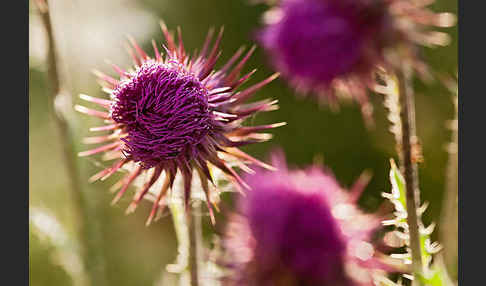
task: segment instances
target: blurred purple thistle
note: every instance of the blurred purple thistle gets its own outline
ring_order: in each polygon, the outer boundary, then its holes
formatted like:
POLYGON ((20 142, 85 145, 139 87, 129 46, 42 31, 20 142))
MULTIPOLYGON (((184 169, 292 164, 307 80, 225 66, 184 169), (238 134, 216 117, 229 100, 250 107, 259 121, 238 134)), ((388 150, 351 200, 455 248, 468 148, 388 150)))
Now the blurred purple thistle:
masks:
POLYGON ((259 169, 255 174, 246 176, 246 180, 252 189, 245 198, 240 200, 238 206, 240 213, 232 215, 225 235, 224 245, 228 253, 229 267, 233 270, 225 281, 229 285, 369 285, 374 285, 374 275, 380 272, 393 270, 392 266, 387 263, 370 242, 372 234, 380 227, 382 221, 379 217, 362 213, 357 207, 356 202, 368 179, 368 175, 361 177, 350 192, 344 191, 334 178, 331 173, 316 166, 303 170, 288 170, 283 155, 273 155, 272 164, 279 169, 276 173, 259 169))
POLYGON ((454 22, 454 17, 448 13, 436 14, 425 8, 431 1, 387 0, 360 0, 356 1, 344 0, 281 0, 276 6, 266 13, 264 19, 266 26, 258 33, 258 38, 267 51, 275 68, 299 91, 303 93, 311 92, 321 101, 337 105, 337 96, 349 96, 361 104, 365 119, 370 119, 372 108, 368 101, 367 90, 375 85, 375 71, 377 67, 388 68, 401 64, 388 58, 389 50, 404 45, 410 48, 409 55, 412 59, 416 69, 423 74, 427 73, 425 64, 421 62, 414 48, 415 44, 430 45, 445 45, 449 39, 444 32, 429 32, 429 26, 450 27, 454 22))

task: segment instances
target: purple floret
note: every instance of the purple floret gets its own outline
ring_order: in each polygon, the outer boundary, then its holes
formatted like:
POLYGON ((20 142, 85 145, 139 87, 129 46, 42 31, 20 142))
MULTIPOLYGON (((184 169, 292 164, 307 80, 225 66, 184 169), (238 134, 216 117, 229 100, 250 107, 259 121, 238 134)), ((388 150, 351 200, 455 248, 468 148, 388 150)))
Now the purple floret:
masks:
POLYGON ((151 223, 163 205, 163 200, 172 188, 177 177, 182 176, 183 184, 184 204, 188 207, 192 191, 193 173, 197 172, 206 201, 212 223, 215 223, 210 192, 214 192, 213 168, 221 170, 226 178, 240 191, 247 187, 234 168, 239 167, 244 170, 250 170, 246 166, 250 164, 271 169, 269 165, 241 151, 238 147, 268 140, 270 135, 262 132, 286 124, 282 123, 254 126, 242 125, 244 120, 260 112, 275 110, 277 101, 265 100, 247 103, 251 96, 277 77, 278 73, 246 88, 240 89, 241 85, 248 80, 255 71, 243 74, 243 69, 255 48, 249 49, 243 57, 244 48, 239 48, 221 69, 215 69, 218 58, 223 29, 221 29, 213 43, 214 29, 209 31, 201 50, 190 57, 184 47, 180 29, 176 40, 162 21, 161 28, 166 41, 165 54, 160 53, 156 42, 152 41, 154 57, 150 57, 130 36, 129 51, 135 66, 135 71, 127 71, 112 63, 113 70, 121 77, 116 78, 99 71, 94 71, 105 91, 110 94, 110 99, 97 98, 82 94, 80 98, 105 109, 101 111, 78 105, 74 106, 77 111, 104 120, 104 125, 89 129, 94 132, 111 131, 108 135, 84 137, 85 144, 104 144, 79 153, 79 157, 104 153, 104 160, 118 159, 113 164, 93 175, 89 181, 104 180, 123 168, 130 171, 114 187, 118 192, 113 201, 117 202, 139 178, 144 181, 127 210, 131 213, 156 183, 161 185, 146 224, 151 223))
POLYGON ((397 36, 391 28, 391 19, 387 10, 387 5, 380 0, 283 0, 266 14, 265 21, 266 25, 258 34, 258 39, 265 48, 273 65, 301 95, 309 94, 317 98, 320 103, 329 103, 336 106, 338 97, 344 96, 352 98, 361 105, 363 115, 367 124, 371 123, 372 106, 368 102, 367 89, 374 86, 374 72, 378 66, 385 66, 385 48, 394 43, 397 36))
POLYGON ((366 185, 367 175, 362 175, 349 191, 343 189, 329 170, 324 169, 316 165, 303 169, 288 169, 282 152, 272 155, 272 165, 276 167, 277 171, 257 169, 255 173, 245 176, 251 190, 246 197, 241 197, 238 203, 238 212, 231 214, 224 237, 223 244, 227 254, 226 267, 230 272, 224 279, 224 285, 233 286, 322 286, 326 285, 339 286, 376 286, 374 277, 395 269, 380 258, 381 254, 373 246, 371 236, 381 225, 381 220, 375 216, 362 213, 355 202, 366 185))
POLYGON ((305 1, 285 1, 282 5, 283 19, 277 24, 268 26, 262 33, 261 38, 263 45, 274 53, 275 63, 286 75, 293 77, 299 77, 311 84, 324 84, 329 83, 335 78, 351 71, 360 59, 364 36, 363 29, 353 10, 346 9, 333 1, 307 0, 305 1))
POLYGON ((241 201, 240 206, 248 220, 251 232, 257 244, 254 250, 254 260, 258 262, 262 278, 275 270, 276 265, 291 272, 293 276, 307 283, 338 283, 344 283, 343 264, 345 257, 345 241, 340 232, 338 223, 332 215, 330 206, 325 196, 338 190, 325 191, 325 189, 332 189, 339 188, 336 182, 322 173, 310 173, 302 174, 287 171, 285 166, 276 164, 280 171, 274 172, 261 171, 245 178, 252 189, 247 198, 241 201))
POLYGON ((212 129, 214 124, 208 105, 207 90, 195 76, 186 72, 177 66, 153 61, 148 61, 136 70, 136 74, 118 87, 113 94, 116 99, 112 111, 113 119, 118 123, 125 124, 128 134, 123 140, 126 144, 124 152, 136 162, 141 162, 144 168, 150 168, 162 162, 176 158, 191 155, 197 151, 197 146, 204 143, 206 136, 212 129))

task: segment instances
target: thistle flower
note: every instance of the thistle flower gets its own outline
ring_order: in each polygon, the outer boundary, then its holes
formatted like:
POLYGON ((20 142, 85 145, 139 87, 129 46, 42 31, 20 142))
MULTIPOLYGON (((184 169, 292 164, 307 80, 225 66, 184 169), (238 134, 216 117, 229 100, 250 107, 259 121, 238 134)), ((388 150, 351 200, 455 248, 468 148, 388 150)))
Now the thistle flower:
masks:
POLYGON ((336 95, 351 96, 361 104, 364 115, 370 115, 371 107, 368 102, 366 89, 374 85, 374 72, 377 66, 388 67, 400 64, 396 59, 391 59, 388 55, 391 48, 405 47, 415 66, 420 72, 425 73, 425 65, 419 61, 414 48, 415 44, 432 45, 446 45, 448 40, 447 35, 441 32, 429 32, 429 26, 450 27, 454 22, 454 16, 448 13, 436 14, 425 8, 434 0, 420 0, 416 1, 402 0, 283 0, 267 13, 264 18, 266 25, 258 34, 258 38, 271 56, 273 64, 291 84, 303 93, 310 92, 314 93, 320 101, 336 103, 336 95))
POLYGON ((278 172, 268 172, 261 169, 245 179, 252 189, 246 198, 239 201, 239 212, 232 215, 225 235, 224 246, 227 250, 230 269, 234 270, 226 281, 230 285, 374 285, 374 276, 382 270, 392 270, 370 242, 372 233, 380 226, 380 219, 375 216, 362 213, 355 204, 368 179, 369 175, 363 175, 353 187, 351 192, 344 191, 331 174, 316 166, 303 170, 288 170, 282 155, 275 155, 273 159, 273 165, 278 168, 278 172))
POLYGON ((82 99, 103 107, 106 111, 100 111, 77 105, 75 110, 104 120, 105 126, 90 128, 91 131, 111 131, 106 135, 85 138, 83 142, 89 144, 104 143, 99 147, 79 153, 80 157, 104 152, 104 160, 116 160, 114 164, 91 177, 89 181, 104 180, 122 168, 130 169, 129 173, 114 186, 115 190, 121 188, 114 200, 118 201, 137 178, 145 180, 127 211, 133 211, 152 186, 162 180, 148 222, 152 220, 168 190, 172 187, 178 173, 182 176, 186 207, 190 198, 193 169, 197 171, 210 213, 214 221, 208 185, 213 181, 211 169, 220 169, 240 190, 248 187, 232 167, 236 165, 245 170, 249 169, 245 164, 252 164, 266 168, 271 167, 241 151, 239 146, 268 140, 272 135, 258 132, 283 125, 282 123, 249 127, 241 125, 245 119, 259 112, 275 110, 277 101, 265 100, 244 104, 253 94, 279 75, 275 74, 260 82, 240 91, 237 90, 256 70, 240 76, 242 69, 254 50, 250 49, 235 66, 244 51, 241 47, 220 70, 213 70, 220 54, 218 50, 223 32, 222 28, 211 48, 213 30, 209 31, 202 50, 191 57, 186 53, 179 28, 177 42, 161 21, 161 27, 167 43, 164 57, 153 40, 154 58, 147 55, 131 37, 129 51, 134 62, 134 69, 126 70, 111 64, 121 78, 117 79, 95 70, 104 91, 110 95, 109 100, 82 95, 82 99))

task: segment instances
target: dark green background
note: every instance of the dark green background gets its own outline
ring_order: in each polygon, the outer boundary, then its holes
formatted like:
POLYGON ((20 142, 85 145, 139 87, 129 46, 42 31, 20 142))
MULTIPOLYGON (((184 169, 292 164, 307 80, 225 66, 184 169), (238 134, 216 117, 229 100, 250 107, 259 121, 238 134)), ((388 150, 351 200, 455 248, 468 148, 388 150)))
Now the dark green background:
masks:
MULTIPOLYGON (((391 189, 388 180, 389 158, 396 158, 393 135, 389 132, 382 95, 370 95, 374 110, 375 128, 366 130, 358 106, 352 103, 342 103, 339 113, 333 113, 326 107, 319 107, 313 100, 296 97, 295 92, 280 78, 259 91, 255 99, 274 98, 279 100, 280 110, 258 115, 251 119, 253 124, 285 121, 289 125, 273 130, 274 138, 269 142, 244 148, 252 155, 265 159, 269 151, 276 147, 283 148, 291 165, 304 166, 312 163, 316 156, 320 156, 344 186, 350 186, 363 170, 370 169, 374 175, 360 202, 367 211, 374 211, 382 201, 380 193, 391 189)), ((126 196, 116 207, 109 207, 112 196, 107 190, 116 179, 90 185, 86 181, 98 168, 89 160, 76 158, 83 184, 82 189, 91 206, 97 210, 98 215, 93 218, 99 222, 101 243, 100 251, 104 257, 109 285, 153 285, 165 264, 175 262, 176 244, 170 217, 166 217, 148 228, 143 224, 151 206, 145 201, 133 215, 124 215, 130 196, 126 196)), ((76 226, 72 216, 73 204, 66 172, 62 161, 60 139, 48 105, 45 66, 29 68, 30 84, 30 134, 29 138, 30 206, 47 208, 60 220, 73 240, 76 235, 76 226)), ((171 30, 181 25, 186 48, 190 50, 200 48, 209 27, 225 26, 225 34, 222 41, 223 56, 220 63, 229 58, 240 45, 252 46, 252 33, 260 26, 260 17, 267 8, 263 5, 250 5, 248 1, 230 0, 208 0, 178 1, 146 0, 138 2, 138 6, 150 12, 154 17, 164 19, 171 30)), ((425 217, 426 223, 439 220, 445 183, 447 156, 444 147, 450 137, 450 132, 445 126, 445 121, 453 118, 453 105, 450 93, 437 82, 427 85, 416 80, 417 130, 423 146, 424 163, 420 164, 420 183, 423 199, 431 203, 425 217)), ((30 239, 30 285, 70 285, 70 277, 51 260, 52 248, 31 234, 30 239)), ((86 68, 78 68, 77 64, 85 59, 76 57, 75 44, 59 43, 60 49, 65 49, 63 63, 71 94, 86 93, 97 96, 101 94, 94 78, 86 68)), ((456 73, 457 61, 457 28, 448 29, 453 40, 448 47, 425 50, 425 56, 432 69, 452 75, 456 73)), ((252 81, 257 82, 273 72, 262 49, 258 48, 245 70, 259 68, 252 81)), ((76 140, 88 134, 87 128, 100 122, 75 113, 70 122, 76 140)), ((438 0, 432 9, 456 13, 458 3, 454 0, 438 0)), ((118 22, 124 22, 127 18, 112 16, 109 8, 102 11, 116 29, 118 22)), ((157 21, 153 21, 152 37, 160 43, 163 37, 157 27, 157 21)), ((90 24, 90 13, 84 13, 83 21, 69 24, 80 26, 90 24)), ((55 27, 57 33, 63 35, 69 27, 61 25, 55 27)), ((108 72, 108 65, 101 63, 92 67, 108 72)), ((121 42, 108 48, 119 50, 124 48, 121 42)), ((76 151, 85 150, 85 146, 78 143, 74 146, 76 151)), ((132 1, 112 1, 111 5, 121 5, 132 1)), ((60 7, 58 13, 79 13, 75 10, 63 11, 60 7)), ((150 41, 139 43, 149 50, 150 41)), ((88 5, 81 1, 72 1, 73 5, 88 5)), ((93 27, 94 31, 107 28, 101 25, 93 27)), ((96 11, 96 1, 91 1, 92 8, 96 11)), ((205 234, 211 230, 206 222, 205 234)), ((36 13, 31 4, 30 14, 36 13)), ((54 9, 58 1, 52 1, 54 9)))

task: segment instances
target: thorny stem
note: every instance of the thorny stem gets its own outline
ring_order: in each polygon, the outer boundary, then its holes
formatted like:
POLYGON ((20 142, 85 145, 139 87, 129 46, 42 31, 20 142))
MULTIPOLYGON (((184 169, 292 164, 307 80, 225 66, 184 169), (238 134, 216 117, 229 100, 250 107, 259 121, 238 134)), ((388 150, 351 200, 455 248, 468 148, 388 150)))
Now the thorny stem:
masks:
POLYGON ((402 60, 402 68, 397 71, 397 75, 399 82, 400 114, 402 130, 402 143, 401 141, 402 163, 406 188, 407 216, 407 221, 409 230, 411 254, 412 258, 412 266, 415 277, 414 284, 418 284, 419 280, 416 275, 423 273, 420 243, 419 225, 417 212, 420 202, 420 198, 418 178, 418 170, 416 162, 416 151, 418 147, 418 142, 416 132, 414 95, 412 84, 412 69, 409 61, 402 60))
POLYGON ((40 13, 41 19, 48 38, 47 71, 50 88, 49 97, 49 106, 53 115, 60 137, 64 161, 68 175, 74 203, 73 205, 79 229, 81 244, 81 255, 89 276, 92 285, 106 285, 106 280, 103 259, 97 251, 98 237, 94 230, 96 223, 92 218, 93 214, 82 192, 76 164, 73 158, 74 151, 72 147, 72 141, 67 120, 63 117, 62 112, 56 109, 56 101, 65 96, 69 96, 60 81, 55 43, 47 0, 36 0, 35 2, 40 13))

